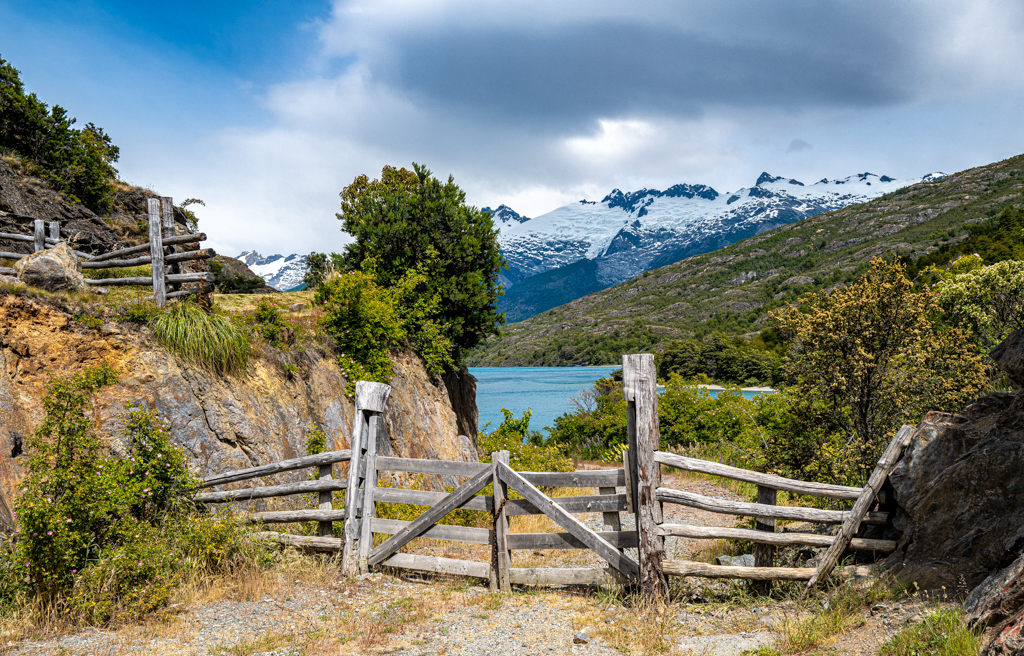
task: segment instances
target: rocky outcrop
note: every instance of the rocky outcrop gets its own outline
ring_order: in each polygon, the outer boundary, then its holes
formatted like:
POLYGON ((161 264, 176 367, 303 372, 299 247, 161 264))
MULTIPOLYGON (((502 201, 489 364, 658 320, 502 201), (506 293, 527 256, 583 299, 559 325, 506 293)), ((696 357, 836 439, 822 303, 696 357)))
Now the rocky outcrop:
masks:
POLYGON ((77 290, 84 291, 88 286, 81 272, 81 264, 66 243, 59 243, 53 248, 34 253, 16 261, 14 268, 18 273, 18 278, 22 283, 49 291, 77 290))
POLYGON ((990 630, 981 653, 983 656, 1010 655, 1024 653, 1024 571, 1024 556, 1021 556, 1009 566, 992 575, 970 593, 964 604, 967 621, 972 628, 990 630))
MULTIPOLYGON (((898 508, 894 524, 902 533, 898 550, 887 559, 886 566, 903 578, 929 591, 944 588, 949 593, 963 596, 993 572, 1009 565, 1024 549, 1024 431, 1024 392, 994 394, 978 400, 959 415, 932 412, 925 416, 914 439, 890 476, 898 508)), ((1013 363, 1020 361, 1022 331, 1018 331, 991 354, 1013 376, 1013 363)))
MULTIPOLYGON (((275 358, 254 357, 244 375, 227 378, 181 364, 175 357, 154 343, 143 330, 109 324, 96 329, 77 322, 69 314, 29 299, 0 292, 0 499, 9 505, 23 472, 25 442, 42 420, 41 397, 48 379, 107 362, 121 370, 120 382, 100 392, 95 401, 95 422, 100 435, 114 447, 124 421, 124 408, 134 403, 158 410, 175 440, 186 448, 200 476, 304 455, 305 439, 311 425, 324 429, 336 448, 348 448, 353 412, 352 402, 344 396, 346 381, 332 356, 312 350, 287 354, 299 373, 288 373, 275 358)), ((452 460, 477 460, 474 441, 459 432, 459 422, 445 387, 432 381, 418 360, 408 355, 396 359, 392 393, 384 419, 390 438, 380 451, 406 457, 428 457, 452 460)), ((294 472, 281 480, 301 479, 309 472, 294 472)), ((0 518, 6 511, 0 502, 0 518)))

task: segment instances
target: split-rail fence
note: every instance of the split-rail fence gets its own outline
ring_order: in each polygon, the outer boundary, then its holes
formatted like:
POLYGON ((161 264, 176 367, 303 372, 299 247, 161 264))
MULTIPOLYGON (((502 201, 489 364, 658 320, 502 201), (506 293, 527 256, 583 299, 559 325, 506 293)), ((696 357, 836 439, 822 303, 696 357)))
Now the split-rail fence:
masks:
MULTIPOLYGON (((206 239, 205 233, 178 235, 174 233, 173 203, 170 197, 148 198, 147 206, 149 243, 93 254, 73 250, 83 269, 110 269, 152 265, 152 274, 147 276, 101 279, 85 279, 89 286, 153 286, 154 300, 162 308, 168 300, 210 290, 209 284, 215 280, 210 272, 182 273, 180 263, 213 258, 217 254, 211 249, 188 250, 187 246, 193 244, 197 246, 206 239), (185 283, 201 283, 197 288, 183 289, 185 283)), ((45 221, 28 217, 19 217, 32 222, 32 234, 0 232, 0 240, 32 243, 33 253, 56 247, 61 241, 60 221, 45 221)), ((31 253, 0 251, 0 258, 18 260, 31 253)), ((16 270, 0 266, 0 274, 15 275, 16 270)))
POLYGON ((880 506, 882 485, 913 434, 913 428, 905 425, 891 442, 864 488, 799 481, 659 451, 656 377, 653 356, 644 354, 623 357, 623 391, 627 404, 628 445, 621 468, 564 472, 531 472, 512 469, 507 451, 492 453, 490 464, 381 456, 381 440, 386 438, 382 418, 391 388, 381 383, 358 382, 350 448, 219 474, 203 480, 201 487, 212 488, 298 469, 315 468, 318 480, 199 493, 195 501, 211 504, 318 493, 318 508, 247 513, 248 521, 260 524, 318 522, 317 536, 263 531, 258 537, 283 544, 342 552, 342 571, 347 574, 365 573, 377 565, 489 579, 493 590, 508 591, 512 585, 601 584, 613 581, 637 583, 644 594, 655 596, 667 592, 667 575, 750 579, 763 586, 774 580, 807 580, 807 590, 830 573, 847 549, 885 554, 896 549, 895 541, 858 536, 863 525, 887 525, 892 519, 880 506), (731 539, 755 542, 755 567, 738 567, 665 559, 664 539, 669 536, 696 539, 731 539), (661 486, 661 466, 748 482, 758 487, 757 503, 730 501, 661 486), (515 550, 588 549, 606 561, 603 568, 513 567, 515 550), (756 518, 755 529, 701 526, 668 522, 663 504, 679 504, 717 513, 756 518), (490 562, 482 562, 401 552, 417 537, 490 546, 490 562), (378 486, 379 472, 437 475, 463 480, 451 493, 378 486), (817 568, 773 567, 774 549, 782 544, 828 548, 817 568), (775 505, 779 491, 855 502, 850 511, 775 505), (510 533, 510 515, 546 515, 563 530, 555 533, 510 533), (836 535, 775 532, 776 519, 842 525, 836 535), (445 516, 459 508, 490 513, 490 528, 457 526, 440 523, 445 516), (376 504, 383 502, 428 507, 414 521, 376 517, 376 504), (551 497, 541 487, 597 488, 599 495, 551 497), (576 515, 602 512, 602 531, 591 528, 576 515), (622 512, 634 515, 634 529, 622 529, 622 512), (344 508, 334 508, 333 493, 345 492, 344 508), (338 477, 335 464, 349 462, 347 476, 338 477), (344 522, 339 536, 334 535, 333 522, 344 522), (375 545, 374 535, 389 536, 375 545), (491 494, 480 494, 490 484, 491 494))

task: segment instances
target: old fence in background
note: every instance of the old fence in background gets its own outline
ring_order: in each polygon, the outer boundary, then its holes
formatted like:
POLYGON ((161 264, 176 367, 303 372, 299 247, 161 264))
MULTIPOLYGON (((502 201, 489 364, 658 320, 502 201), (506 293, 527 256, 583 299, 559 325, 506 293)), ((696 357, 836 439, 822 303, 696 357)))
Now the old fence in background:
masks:
POLYGON ((342 552, 342 568, 346 574, 362 573, 378 565, 489 579, 493 590, 509 591, 511 584, 602 584, 613 580, 638 583, 645 595, 661 595, 667 591, 667 575, 749 579, 754 581, 807 580, 807 590, 830 573, 846 549, 884 554, 896 549, 894 541, 857 537, 863 524, 888 524, 892 517, 878 506, 883 483, 912 436, 913 428, 905 425, 892 440, 864 488, 799 481, 659 451, 656 373, 651 354, 623 356, 623 392, 627 402, 628 445, 621 468, 564 472, 526 472, 510 467, 508 451, 493 453, 491 464, 380 456, 384 413, 391 387, 379 383, 357 382, 351 450, 334 451, 221 474, 204 480, 204 489, 303 468, 317 468, 319 480, 200 493, 197 502, 220 503, 318 493, 317 508, 247 513, 248 521, 262 523, 319 522, 315 537, 263 531, 260 537, 290 545, 342 552), (735 567, 665 559, 665 536, 699 539, 734 539, 755 542, 755 567, 735 567), (759 486, 757 503, 737 502, 661 487, 662 466, 743 481, 759 486), (515 550, 587 549, 607 562, 604 568, 513 567, 515 550), (679 504, 717 513, 756 518, 755 529, 698 526, 665 521, 665 504, 679 504), (457 559, 402 552, 416 537, 489 546, 490 561, 457 559), (449 493, 378 486, 378 472, 439 475, 463 481, 449 493), (780 545, 803 545, 828 548, 817 568, 773 567, 774 549, 780 545), (775 505, 778 490, 795 494, 855 501, 850 511, 775 505), (510 533, 509 516, 530 514, 550 517, 564 532, 546 533, 510 533), (793 520, 842 525, 837 535, 775 532, 775 520, 793 520), (490 528, 447 525, 440 521, 457 508, 490 513, 490 528), (413 521, 377 517, 376 504, 382 502, 427 507, 413 521), (597 488, 600 494, 559 497, 548 496, 540 487, 597 488), (575 515, 601 513, 602 530, 593 530, 575 515), (350 462, 346 478, 336 478, 334 464, 350 462), (622 529, 622 512, 634 515, 635 529, 622 529), (344 508, 334 509, 333 493, 345 492, 344 508), (334 537, 333 522, 343 522, 341 537, 334 537), (375 534, 384 540, 374 545, 375 534), (481 494, 489 484, 492 493, 481 494), (510 489, 521 498, 510 498, 510 489))
MULTIPOLYGON (((170 197, 147 199, 149 243, 96 254, 73 251, 80 261, 83 269, 111 269, 152 265, 152 274, 148 276, 100 279, 86 279, 87 284, 94 286, 153 286, 154 300, 162 308, 167 300, 210 290, 215 276, 209 272, 181 273, 181 262, 210 259, 216 256, 214 250, 197 248, 207 237, 204 233, 180 235, 174 234, 173 203, 170 197), (185 283, 201 283, 199 287, 192 289, 182 289, 185 283), (196 244, 197 250, 187 250, 186 246, 196 244)), ((32 222, 33 234, 0 232, 0 239, 32 243, 33 253, 56 247, 61 241, 60 223, 56 221, 47 222, 29 217, 16 217, 32 222)), ((30 254, 0 251, 0 258, 18 260, 30 254)), ((15 275, 15 269, 0 268, 0 273, 15 275)))

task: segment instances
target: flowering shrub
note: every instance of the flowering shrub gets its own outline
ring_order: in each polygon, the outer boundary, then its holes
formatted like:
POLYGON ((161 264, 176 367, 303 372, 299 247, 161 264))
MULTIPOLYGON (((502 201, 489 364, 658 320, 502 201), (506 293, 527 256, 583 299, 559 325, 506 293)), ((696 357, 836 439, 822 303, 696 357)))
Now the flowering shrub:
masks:
POLYGON ((241 548, 240 525, 229 517, 210 518, 198 516, 190 497, 196 486, 181 448, 173 444, 154 411, 130 407, 122 438, 123 456, 110 455, 93 432, 86 410, 91 395, 117 379, 115 370, 105 365, 51 383, 42 403, 47 415, 30 444, 28 473, 15 501, 16 531, 5 539, 0 556, 0 598, 8 604, 35 598, 71 617, 91 623, 127 620, 149 612, 166 603, 176 582, 183 576, 186 560, 196 567, 207 568, 218 565, 241 548), (219 526, 224 538, 219 542, 206 539, 219 526))
POLYGON ((552 443, 546 443, 540 432, 529 428, 532 411, 527 409, 518 420, 511 411, 503 408, 504 421, 491 433, 481 431, 478 437, 478 448, 481 454, 481 462, 491 462, 491 453, 504 450, 509 451, 510 467, 518 471, 573 471, 573 463, 552 443))

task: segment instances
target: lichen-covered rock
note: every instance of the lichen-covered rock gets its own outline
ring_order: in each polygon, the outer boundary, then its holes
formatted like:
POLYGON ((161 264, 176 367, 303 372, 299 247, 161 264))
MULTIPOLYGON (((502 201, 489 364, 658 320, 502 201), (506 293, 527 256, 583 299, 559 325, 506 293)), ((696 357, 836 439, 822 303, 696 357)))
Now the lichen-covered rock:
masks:
POLYGON ((81 264, 66 243, 59 243, 54 248, 37 252, 18 260, 14 266, 20 281, 28 285, 50 291, 74 290, 86 290, 88 286, 81 272, 81 264))
POLYGON ((1017 388, 1024 388, 1024 328, 1013 332, 1000 344, 989 353, 1001 370, 1005 372, 1017 388))
MULTIPOLYGON (((141 332, 109 325, 96 329, 78 323, 62 312, 15 295, 0 295, 0 500, 10 502, 23 472, 25 442, 42 420, 41 397, 48 379, 107 362, 121 370, 120 382, 101 391, 95 399, 95 420, 100 435, 113 447, 124 423, 126 405, 134 403, 158 410, 175 441, 184 446, 200 476, 304 455, 309 425, 321 427, 330 438, 329 448, 348 448, 353 414, 353 403, 345 397, 346 381, 333 358, 310 349, 293 357, 300 373, 291 376, 277 363, 255 356, 244 375, 226 378, 192 367, 187 367, 141 332)), ((397 456, 473 461, 478 457, 472 440, 458 433, 458 420, 445 387, 432 381, 417 358, 402 355, 396 359, 393 389, 384 418, 390 437, 380 450, 397 456)), ((280 481, 305 479, 307 470, 280 474, 280 481)), ((10 520, 10 514, 0 502, 0 519, 10 520)))
MULTIPOLYGON (((898 507, 894 527, 903 533, 898 548, 886 561, 886 567, 925 590, 943 589, 953 595, 965 595, 993 572, 1009 565, 1024 549, 1024 439, 1024 392, 994 394, 981 398, 958 415, 932 412, 924 416, 914 439, 889 477, 898 507)), ((1000 348, 1010 351, 1011 336, 1000 348)))

